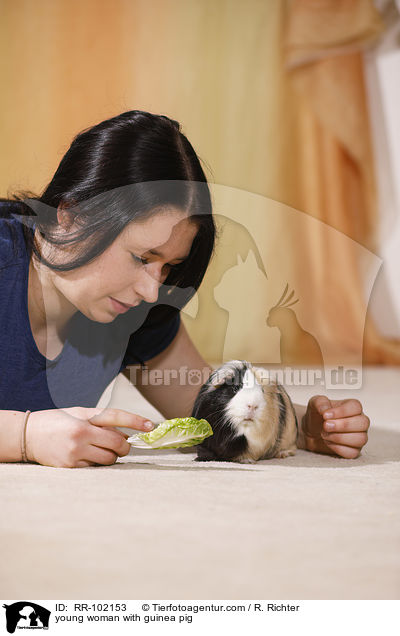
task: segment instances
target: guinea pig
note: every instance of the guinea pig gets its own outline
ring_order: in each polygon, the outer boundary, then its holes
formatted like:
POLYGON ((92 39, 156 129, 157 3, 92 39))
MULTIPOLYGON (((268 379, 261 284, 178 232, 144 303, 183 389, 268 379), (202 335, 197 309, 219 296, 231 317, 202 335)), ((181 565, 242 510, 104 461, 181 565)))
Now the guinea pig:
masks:
POLYGON ((195 461, 231 461, 245 463, 253 463, 259 459, 282 458, 295 454, 298 425, 293 405, 284 387, 274 380, 269 379, 268 371, 243 360, 232 360, 215 369, 207 381, 200 389, 193 407, 192 416, 200 419, 204 418, 209 422, 213 430, 213 434, 196 447, 197 455, 195 461))

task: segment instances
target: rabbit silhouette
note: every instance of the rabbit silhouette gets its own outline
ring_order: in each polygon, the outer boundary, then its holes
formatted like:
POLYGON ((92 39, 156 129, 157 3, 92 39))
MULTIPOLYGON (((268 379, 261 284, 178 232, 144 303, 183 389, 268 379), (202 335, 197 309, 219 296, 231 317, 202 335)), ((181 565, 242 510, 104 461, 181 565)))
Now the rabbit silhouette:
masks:
POLYGON ((290 301, 294 295, 294 290, 286 297, 289 286, 287 284, 282 295, 276 304, 270 310, 267 317, 266 322, 269 327, 277 327, 281 333, 280 344, 280 349, 281 363, 289 365, 312 364, 323 368, 324 361, 321 349, 315 337, 304 329, 301 326, 295 312, 291 307, 297 303, 298 299, 290 301))

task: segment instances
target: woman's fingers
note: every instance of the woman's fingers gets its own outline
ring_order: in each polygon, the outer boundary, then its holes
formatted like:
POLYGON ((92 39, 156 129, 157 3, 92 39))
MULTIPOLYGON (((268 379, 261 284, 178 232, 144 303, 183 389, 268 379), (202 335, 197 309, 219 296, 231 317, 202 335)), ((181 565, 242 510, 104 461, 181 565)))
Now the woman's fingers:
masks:
MULTIPOLYGON (((106 450, 112 451, 115 455, 122 456, 129 454, 131 446, 126 440, 125 435, 118 430, 114 430, 110 427, 93 426, 90 429, 88 437, 88 441, 91 446, 106 450)), ((85 459, 89 459, 86 456, 85 459)))
POLYGON ((320 434, 325 443, 331 447, 335 444, 359 449, 366 444, 368 440, 368 436, 366 432, 350 433, 341 434, 339 433, 325 433, 324 431, 320 434))
POLYGON ((75 461, 76 467, 85 467, 99 464, 104 465, 114 464, 117 458, 128 455, 132 446, 125 440, 130 436, 119 430, 118 426, 147 431, 153 428, 151 421, 149 427, 145 426, 147 418, 118 409, 110 408, 105 409, 99 408, 90 408, 74 407, 68 410, 70 415, 75 418, 75 429, 73 435, 73 442, 76 448, 74 452, 79 454, 75 461))
POLYGON ((120 409, 110 408, 104 409, 87 409, 87 421, 97 426, 116 426, 130 428, 147 432, 153 429, 154 425, 146 418, 120 409))
POLYGON ((361 453, 361 448, 359 447, 354 448, 350 446, 342 445, 332 443, 328 443, 324 438, 325 445, 331 452, 336 454, 346 459, 354 459, 359 457, 361 453))
POLYGON ((327 396, 323 395, 314 395, 309 400, 309 406, 316 411, 321 414, 326 410, 332 410, 332 402, 327 396))
POLYGON ((323 429, 322 433, 327 432, 331 433, 334 432, 348 433, 353 432, 360 432, 367 431, 369 427, 370 423, 369 418, 363 414, 348 418, 344 418, 332 420, 325 420, 323 424, 323 429))
POLYGON ((96 465, 109 465, 114 464, 119 457, 129 454, 131 448, 123 436, 118 434, 120 431, 108 430, 99 427, 95 432, 93 438, 87 444, 85 449, 82 449, 82 458, 75 463, 76 467, 86 467, 96 465))
POLYGON ((362 414, 362 405, 360 401, 356 399, 350 398, 352 399, 338 400, 330 400, 332 406, 322 412, 324 419, 333 419, 350 417, 362 414))
POLYGON ((369 441, 367 432, 370 425, 370 420, 363 412, 361 403, 356 399, 332 400, 322 395, 316 395, 311 398, 305 415, 303 428, 307 439, 307 448, 313 451, 339 455, 344 458, 351 459, 357 458, 360 454, 361 448, 369 441), (322 438, 323 443, 322 449, 319 442, 322 438))
POLYGON ((109 465, 114 464, 118 458, 118 454, 111 451, 107 449, 94 446, 95 445, 90 445, 85 452, 84 460, 79 460, 82 461, 87 462, 88 465, 92 464, 109 465))
POLYGON ((126 439, 131 436, 129 435, 131 434, 127 434, 117 428, 109 426, 104 426, 103 425, 102 430, 108 430, 113 431, 117 433, 126 439))
MULTIPOLYGON (((349 458, 354 458, 359 456, 361 449, 368 441, 368 430, 370 423, 369 417, 362 413, 357 415, 324 421, 321 436, 325 443, 330 449, 344 457, 349 458)), ((358 404, 358 400, 350 400, 340 406, 343 407, 349 407, 352 412, 360 410, 358 404), (348 402, 355 402, 355 404, 348 406, 348 402)))

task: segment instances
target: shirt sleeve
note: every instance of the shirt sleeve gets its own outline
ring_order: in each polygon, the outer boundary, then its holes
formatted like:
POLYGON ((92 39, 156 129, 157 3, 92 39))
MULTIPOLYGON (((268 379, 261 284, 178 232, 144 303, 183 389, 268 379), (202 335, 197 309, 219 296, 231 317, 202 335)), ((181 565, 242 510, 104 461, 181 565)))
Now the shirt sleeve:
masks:
POLYGON ((129 365, 136 364, 143 364, 160 353, 169 346, 175 337, 179 329, 181 320, 179 311, 171 320, 163 324, 152 327, 142 327, 130 336, 127 349, 122 362, 120 371, 129 365))

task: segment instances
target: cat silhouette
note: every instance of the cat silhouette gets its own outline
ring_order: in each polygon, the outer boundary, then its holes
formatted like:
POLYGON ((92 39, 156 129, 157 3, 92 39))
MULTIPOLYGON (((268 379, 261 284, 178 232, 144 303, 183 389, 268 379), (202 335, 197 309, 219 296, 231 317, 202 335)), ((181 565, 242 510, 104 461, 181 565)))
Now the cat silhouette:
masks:
POLYGON ((271 284, 265 272, 258 265, 254 253, 251 249, 244 260, 239 254, 236 265, 227 269, 214 289, 214 297, 219 307, 227 311, 229 315, 224 344, 223 355, 224 360, 244 358, 261 363, 280 363, 279 331, 268 328, 265 322, 265 305, 253 302, 255 297, 265 295, 267 289, 271 284))

